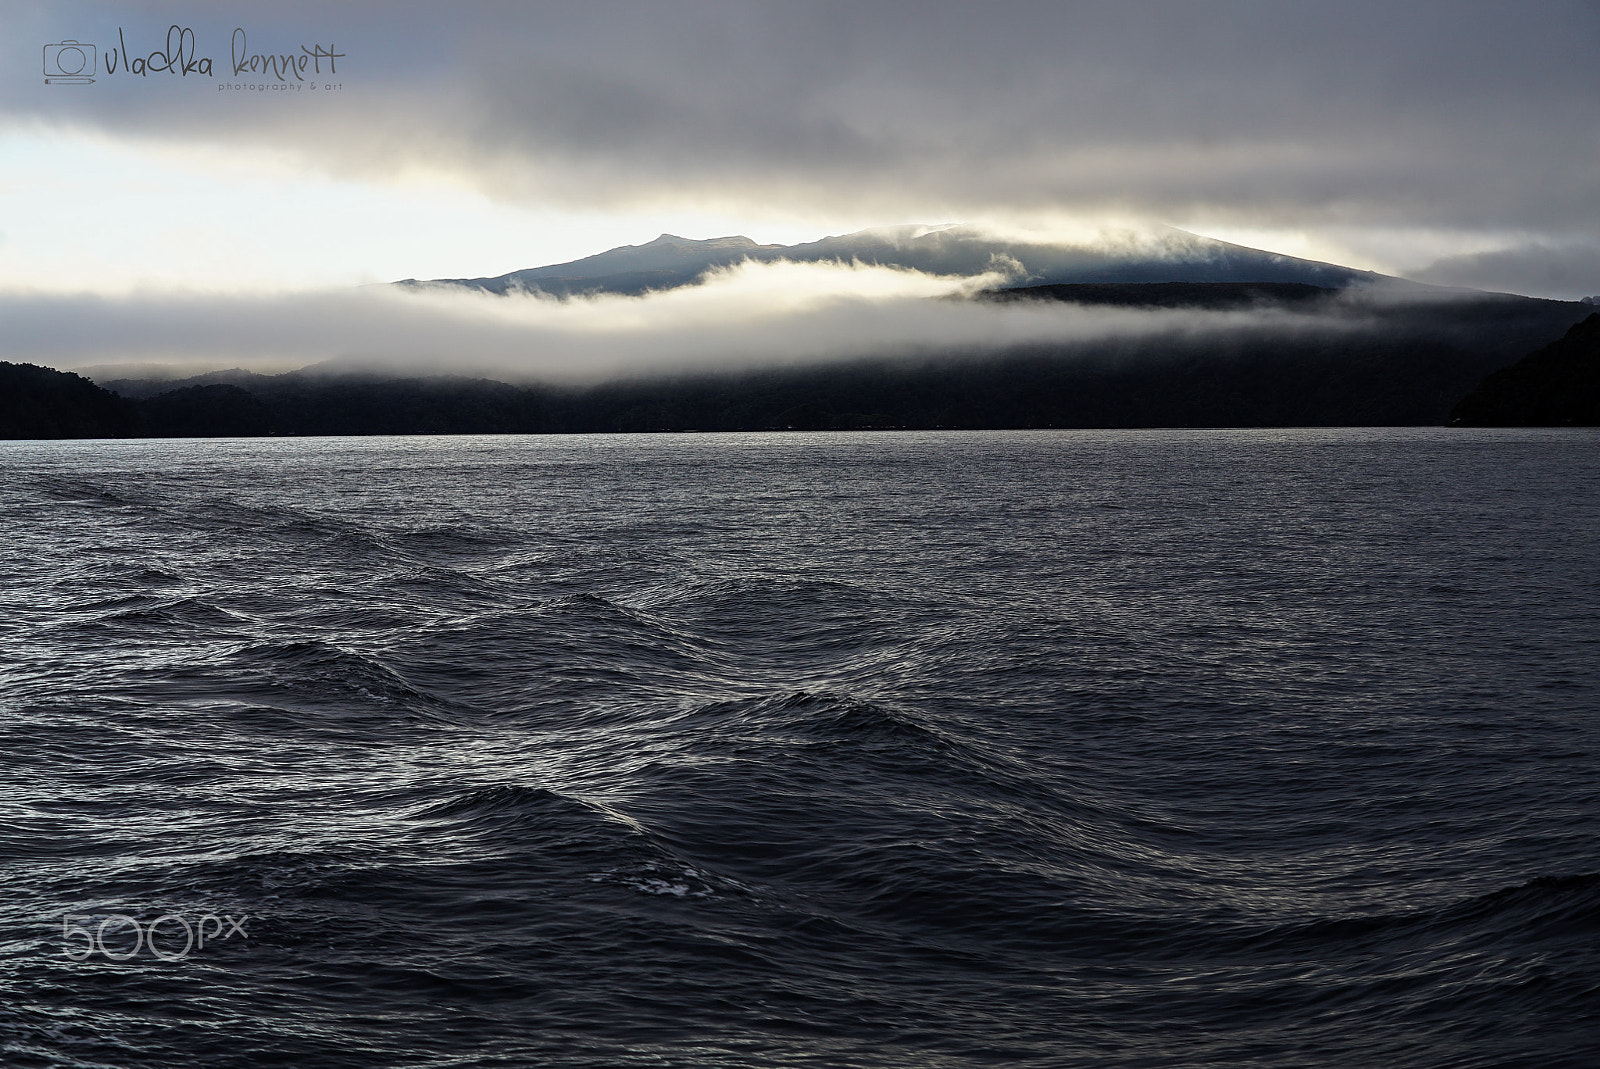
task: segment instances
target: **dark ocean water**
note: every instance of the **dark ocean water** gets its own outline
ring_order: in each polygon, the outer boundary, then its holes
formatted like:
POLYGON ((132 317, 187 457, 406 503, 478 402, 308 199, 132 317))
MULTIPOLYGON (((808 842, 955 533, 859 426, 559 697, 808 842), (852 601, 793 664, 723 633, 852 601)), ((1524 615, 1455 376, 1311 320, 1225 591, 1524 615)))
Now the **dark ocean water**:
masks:
POLYGON ((1600 435, 1594 431, 1082 432, 0 443, 0 879, 0 1066, 12 1067, 743 1066, 1594 1066, 1600 1060, 1600 435))

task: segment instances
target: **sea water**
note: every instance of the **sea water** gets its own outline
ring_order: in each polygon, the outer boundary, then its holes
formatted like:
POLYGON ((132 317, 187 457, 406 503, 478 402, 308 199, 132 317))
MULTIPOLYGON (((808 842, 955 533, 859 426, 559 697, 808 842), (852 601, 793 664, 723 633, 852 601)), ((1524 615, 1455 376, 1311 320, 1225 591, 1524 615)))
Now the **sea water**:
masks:
POLYGON ((907 1066, 1591 1066, 1600 1062, 1600 441, 1595 431, 1363 430, 787 434, 0 443, 0 1063, 8 1067, 907 1066))

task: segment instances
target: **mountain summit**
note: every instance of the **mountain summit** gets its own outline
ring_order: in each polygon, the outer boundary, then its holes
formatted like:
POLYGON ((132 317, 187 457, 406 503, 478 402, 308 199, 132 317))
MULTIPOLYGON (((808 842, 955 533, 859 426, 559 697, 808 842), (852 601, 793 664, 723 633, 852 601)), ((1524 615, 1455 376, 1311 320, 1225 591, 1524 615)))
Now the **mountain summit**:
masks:
POLYGON ((914 269, 931 274, 970 276, 986 272, 999 262, 1014 269, 1013 285, 1104 283, 1298 283, 1334 289, 1386 276, 1258 250, 1163 227, 1105 244, 1080 245, 998 239, 974 227, 910 225, 866 230, 794 245, 761 245, 742 235, 696 240, 665 233, 647 244, 621 247, 570 262, 515 271, 497 277, 401 281, 402 286, 436 285, 461 286, 501 294, 528 290, 561 297, 605 293, 634 295, 695 284, 712 269, 745 262, 853 263, 914 269))
POLYGON ((746 236, 727 236, 699 241, 665 233, 643 245, 628 245, 566 263, 521 270, 492 278, 444 279, 420 282, 408 278, 398 285, 456 285, 502 294, 520 291, 541 292, 561 297, 605 292, 635 295, 650 291, 693 284, 712 268, 735 264, 748 259, 781 260, 785 245, 759 245, 746 236))

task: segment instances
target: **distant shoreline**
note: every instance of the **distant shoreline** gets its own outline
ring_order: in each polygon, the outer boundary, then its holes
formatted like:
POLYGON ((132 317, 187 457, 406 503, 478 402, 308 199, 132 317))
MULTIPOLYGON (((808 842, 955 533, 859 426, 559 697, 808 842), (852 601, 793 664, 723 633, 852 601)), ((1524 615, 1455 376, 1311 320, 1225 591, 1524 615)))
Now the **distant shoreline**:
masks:
MULTIPOLYGON (((946 353, 784 367, 686 371, 579 385, 521 385, 489 378, 322 366, 269 376, 238 369, 182 379, 118 379, 101 382, 35 365, 0 363, 0 438, 151 438, 798 431, 1441 426, 1459 423, 1508 426, 1585 426, 1600 422, 1600 315, 1581 305, 1490 296, 1480 301, 1397 305, 1365 313, 1374 321, 1332 331, 1245 326, 1229 331, 1163 333, 1051 345, 1019 346, 997 355, 946 353)), ((1262 296, 1232 284, 1200 291, 1207 300, 1236 303, 1262 296)), ((1043 287, 1047 292, 997 298, 1083 301, 1081 287, 1043 287)), ((1292 304, 1318 300, 1299 288, 1276 295, 1292 304)), ((1159 294, 1166 300, 1191 300, 1187 285, 1159 294)), ((1092 287, 1126 300, 1128 287, 1092 287)))

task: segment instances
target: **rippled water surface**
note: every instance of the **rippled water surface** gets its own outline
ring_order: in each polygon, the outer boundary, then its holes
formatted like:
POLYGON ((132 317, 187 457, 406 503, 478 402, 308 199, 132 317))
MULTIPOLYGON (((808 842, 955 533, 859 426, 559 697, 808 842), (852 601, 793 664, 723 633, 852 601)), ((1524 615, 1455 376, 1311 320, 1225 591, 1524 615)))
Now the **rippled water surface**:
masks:
POLYGON ((0 443, 0 878, 0 1064, 11 1067, 314 1066, 1594 1066, 1600 1055, 1600 437, 1590 431, 1352 431, 951 433, 0 443))

